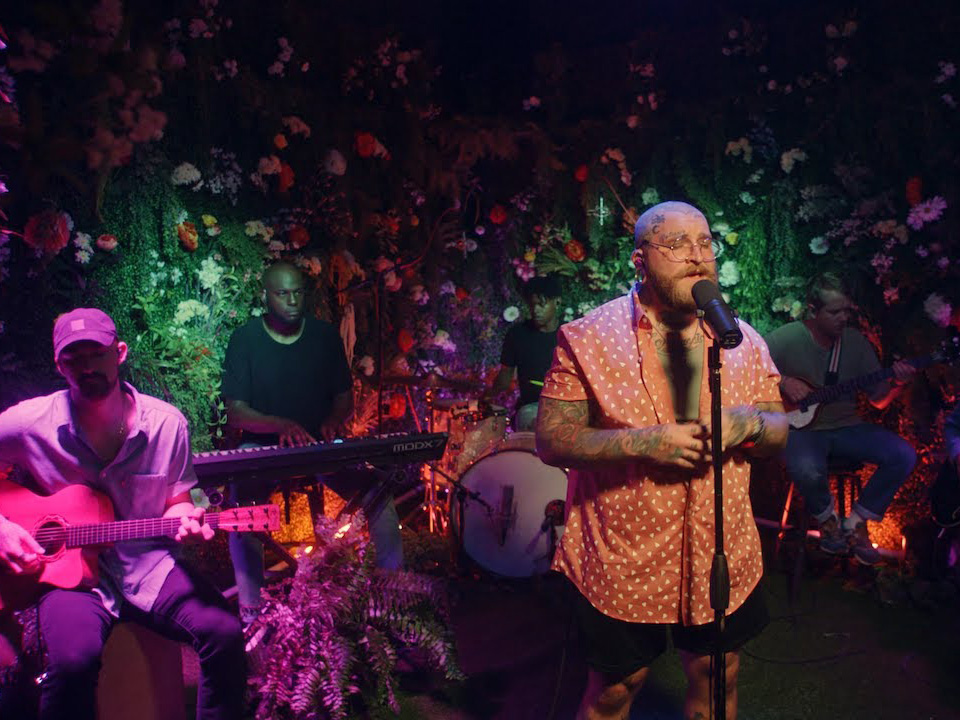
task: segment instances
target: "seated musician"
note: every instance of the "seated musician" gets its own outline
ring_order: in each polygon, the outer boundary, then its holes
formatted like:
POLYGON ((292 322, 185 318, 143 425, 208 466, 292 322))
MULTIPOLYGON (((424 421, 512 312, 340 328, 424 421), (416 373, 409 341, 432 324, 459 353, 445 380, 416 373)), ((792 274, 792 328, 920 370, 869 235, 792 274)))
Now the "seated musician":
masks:
MULTIPOLYGON (((916 463, 916 452, 904 439, 889 430, 862 420, 857 411, 856 397, 852 393, 821 407, 812 423, 800 430, 791 429, 784 455, 787 472, 804 498, 806 508, 820 524, 820 548, 830 554, 853 554, 862 564, 877 564, 881 556, 869 541, 866 522, 879 520, 916 463), (828 480, 828 460, 876 465, 876 469, 864 487, 849 516, 840 523, 828 480)), ((824 273, 811 281, 807 295, 806 319, 792 322, 775 330, 765 338, 772 357, 782 375, 781 392, 787 404, 797 405, 816 386, 839 383, 877 371, 881 366, 873 347, 861 333, 848 325, 852 309, 850 294, 841 278, 832 273, 824 273)), ((894 381, 881 381, 868 389, 868 399, 875 408, 883 409, 893 400, 916 370, 909 362, 899 361, 892 366, 894 381)))
POLYGON ((515 376, 518 378, 519 396, 513 428, 519 431, 530 431, 534 429, 539 399, 545 375, 551 364, 557 341, 557 330, 559 326, 558 307, 561 286, 555 276, 534 277, 524 285, 521 292, 528 309, 528 319, 514 324, 508 330, 503 341, 499 371, 488 394, 492 396, 504 393, 509 390, 515 376))
MULTIPOLYGON (((301 271, 287 262, 278 262, 269 267, 263 275, 262 299, 265 304, 265 315, 253 318, 233 333, 226 352, 222 388, 228 411, 228 424, 243 431, 241 439, 244 444, 295 446, 336 439, 353 410, 352 382, 340 336, 331 324, 305 314, 305 281, 301 271)), ((238 588, 241 618, 245 623, 253 620, 259 612, 264 577, 262 544, 253 534, 230 535, 229 546, 238 588)), ((388 495, 365 507, 379 568, 398 569, 403 561, 399 522, 392 496, 388 495)), ((323 482, 342 495, 358 491, 357 480, 344 472, 323 477, 323 482)), ((235 498, 246 504, 266 500, 273 487, 237 485, 235 498)))
MULTIPOLYGON (((130 384, 119 381, 119 371, 129 347, 117 338, 114 321, 99 309, 81 308, 60 316, 53 327, 55 362, 69 389, 21 402, 0 414, 0 463, 18 466, 41 492, 51 494, 75 484, 88 485, 109 498, 119 520, 179 516, 180 526, 175 538, 118 542, 99 555, 99 580, 94 587, 56 588, 42 595, 36 605, 40 644, 46 655, 45 674, 40 684, 40 718, 95 719, 96 691, 102 648, 116 620, 133 620, 161 634, 192 645, 200 658, 201 676, 197 706, 198 718, 242 718, 245 683, 244 645, 240 625, 214 587, 180 563, 173 540, 213 537, 202 510, 193 506, 188 491, 196 483, 186 420, 177 409, 159 399, 138 393, 130 384)), ((17 576, 40 572, 42 549, 26 528, 0 516, 0 571, 17 576)), ((69 520, 71 508, 66 507, 59 512, 69 520)), ((0 494, 0 511, 9 513, 0 494)), ((23 514, 22 501, 15 511, 23 514)))

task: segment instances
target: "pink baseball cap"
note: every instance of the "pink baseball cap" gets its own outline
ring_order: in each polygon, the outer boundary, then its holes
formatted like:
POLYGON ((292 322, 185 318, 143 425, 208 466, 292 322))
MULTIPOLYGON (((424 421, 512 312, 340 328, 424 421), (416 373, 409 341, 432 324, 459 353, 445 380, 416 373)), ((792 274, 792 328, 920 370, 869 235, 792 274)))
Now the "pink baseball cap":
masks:
POLYGON ((62 350, 72 343, 86 340, 95 342, 102 345, 110 345, 117 337, 116 327, 112 319, 101 310, 93 308, 78 308, 63 314, 56 319, 53 330, 53 340, 55 359, 59 359, 62 350))

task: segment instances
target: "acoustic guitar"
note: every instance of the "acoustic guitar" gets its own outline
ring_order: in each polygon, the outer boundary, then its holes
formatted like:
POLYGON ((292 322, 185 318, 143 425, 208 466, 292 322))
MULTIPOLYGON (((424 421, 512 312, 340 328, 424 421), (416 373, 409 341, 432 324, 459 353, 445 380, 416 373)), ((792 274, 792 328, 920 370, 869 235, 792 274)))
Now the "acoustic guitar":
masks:
MULTIPOLYGON (((886 368, 836 384, 818 387, 800 378, 796 378, 810 390, 798 403, 792 403, 783 397, 784 406, 790 427, 799 430, 807 427, 815 421, 823 406, 840 399, 857 391, 877 384, 894 376, 893 368, 886 368)), ((920 370, 935 364, 955 361, 960 353, 958 338, 951 338, 944 342, 940 349, 926 356, 908 359, 907 362, 920 370)))
MULTIPOLYGON (((97 579, 97 553, 102 546, 121 541, 174 536, 182 523, 178 517, 116 521, 112 504, 108 497, 84 485, 71 485, 50 496, 40 496, 8 480, 1 480, 0 485, 0 514, 27 529, 44 550, 40 557, 40 569, 37 573, 16 575, 7 572, 0 577, 0 610, 18 610, 30 605, 44 592, 55 587, 69 589, 81 586, 92 587, 97 579)), ((260 532, 273 531, 279 528, 279 509, 277 505, 261 505, 231 509, 217 513, 207 513, 204 520, 212 529, 230 532, 260 532)))

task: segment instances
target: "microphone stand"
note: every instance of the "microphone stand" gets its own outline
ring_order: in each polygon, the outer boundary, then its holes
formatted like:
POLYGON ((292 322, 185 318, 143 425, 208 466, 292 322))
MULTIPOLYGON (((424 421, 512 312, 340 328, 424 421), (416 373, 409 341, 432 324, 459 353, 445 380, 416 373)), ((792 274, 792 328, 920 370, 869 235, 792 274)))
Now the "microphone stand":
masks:
POLYGON ((711 568, 710 587, 710 602, 714 612, 714 633, 715 645, 712 657, 714 716, 717 720, 726 720, 726 665, 725 654, 721 642, 725 625, 725 612, 728 607, 730 586, 727 560, 724 554, 722 460, 721 377, 720 340, 715 337, 708 351, 709 388, 711 393, 711 417, 715 523, 715 551, 711 568))

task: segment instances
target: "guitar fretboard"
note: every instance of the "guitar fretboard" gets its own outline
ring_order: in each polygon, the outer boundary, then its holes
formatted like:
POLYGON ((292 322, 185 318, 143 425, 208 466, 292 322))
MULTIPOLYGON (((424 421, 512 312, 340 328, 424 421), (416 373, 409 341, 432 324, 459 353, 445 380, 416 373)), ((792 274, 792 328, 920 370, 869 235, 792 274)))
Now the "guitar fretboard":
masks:
MULTIPOLYGON (((848 394, 877 384, 894 376, 893 368, 885 368, 866 375, 861 376, 834 385, 824 386, 813 391, 803 398, 797 406, 804 411, 813 405, 832 402, 848 394)), ((934 355, 910 359, 906 361, 918 369, 925 368, 939 361, 938 356, 934 355)))

